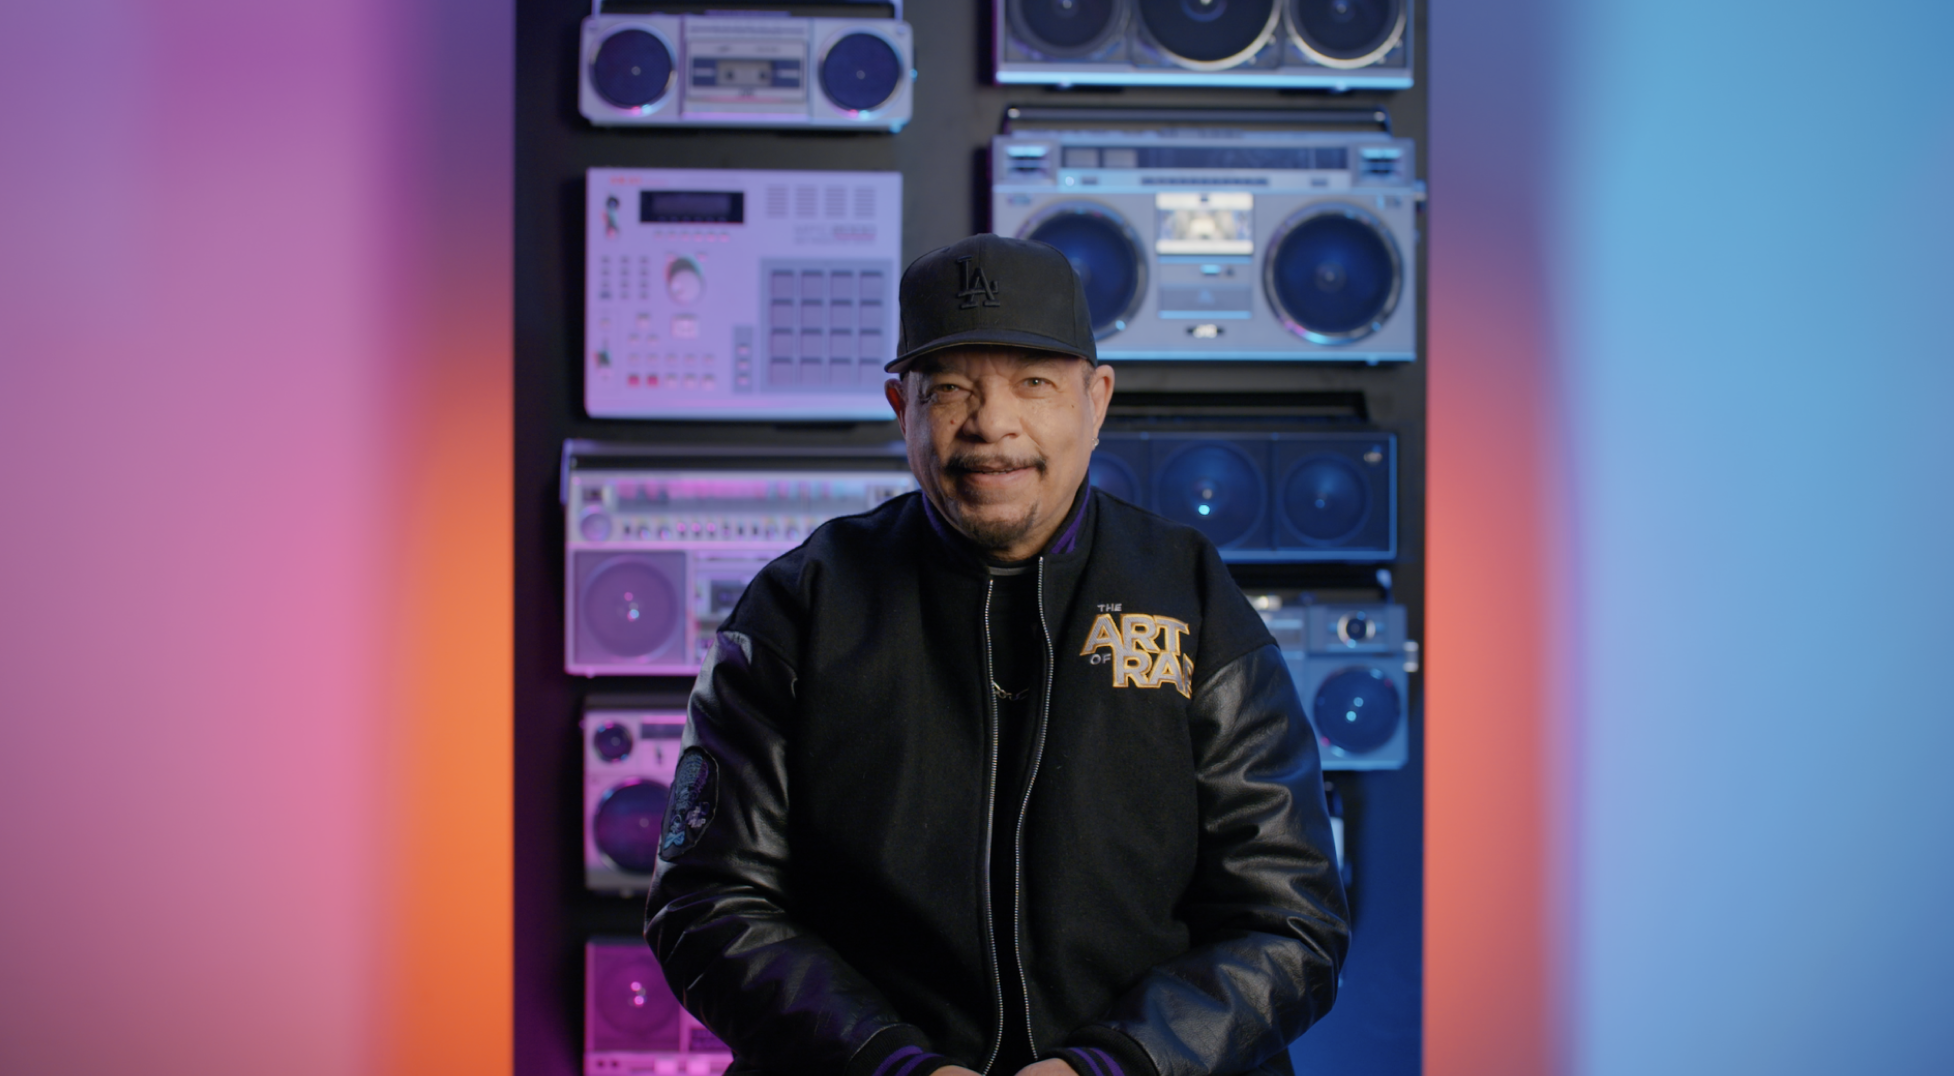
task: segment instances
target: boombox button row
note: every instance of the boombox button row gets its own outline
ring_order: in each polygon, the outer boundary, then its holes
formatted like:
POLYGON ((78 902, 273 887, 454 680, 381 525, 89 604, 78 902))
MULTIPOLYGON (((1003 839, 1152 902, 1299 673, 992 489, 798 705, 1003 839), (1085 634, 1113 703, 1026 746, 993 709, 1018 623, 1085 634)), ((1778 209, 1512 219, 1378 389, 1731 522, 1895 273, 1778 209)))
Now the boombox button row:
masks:
POLYGON ((716 387, 715 375, 709 373, 702 375, 691 373, 667 373, 662 376, 654 373, 641 375, 633 373, 627 376, 627 385, 651 388, 663 388, 712 389, 716 387))
POLYGON ((620 537, 647 540, 699 539, 780 539, 795 540, 821 522, 813 519, 804 519, 782 526, 774 522, 763 526, 757 521, 712 520, 708 521, 682 521, 654 526, 648 522, 626 523, 620 529, 620 537))

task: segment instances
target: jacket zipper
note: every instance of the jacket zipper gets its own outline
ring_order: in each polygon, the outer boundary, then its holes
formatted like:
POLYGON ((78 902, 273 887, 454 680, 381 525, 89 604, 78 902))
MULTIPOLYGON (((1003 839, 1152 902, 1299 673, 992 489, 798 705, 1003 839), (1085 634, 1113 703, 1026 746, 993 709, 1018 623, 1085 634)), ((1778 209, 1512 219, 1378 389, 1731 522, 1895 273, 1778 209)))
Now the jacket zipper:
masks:
POLYGON ((1035 738, 1033 759, 1026 782, 1014 836, 1013 943, 1014 962, 1020 979, 1028 1044, 1035 1059, 1038 1055, 1033 1028, 1028 978, 1021 952, 1021 919, 1023 876, 1023 836, 1030 798, 1039 772, 1048 724, 1055 662, 1055 651, 1044 606, 1044 576, 1045 558, 1040 556, 1037 567, 1037 597, 1040 624, 1046 646, 1046 666, 1045 689, 1041 696, 1040 718, 1035 738))
POLYGON ((993 917, 991 852, 1000 753, 1000 721, 995 690, 991 632, 989 619, 995 582, 993 578, 987 580, 983 614, 983 631, 985 663, 983 688, 989 720, 990 741, 983 852, 983 874, 981 886, 986 954, 994 994, 998 1032, 989 1055, 980 1071, 987 1076, 1000 1053, 1007 1021, 1000 971, 997 965, 997 951, 993 917))

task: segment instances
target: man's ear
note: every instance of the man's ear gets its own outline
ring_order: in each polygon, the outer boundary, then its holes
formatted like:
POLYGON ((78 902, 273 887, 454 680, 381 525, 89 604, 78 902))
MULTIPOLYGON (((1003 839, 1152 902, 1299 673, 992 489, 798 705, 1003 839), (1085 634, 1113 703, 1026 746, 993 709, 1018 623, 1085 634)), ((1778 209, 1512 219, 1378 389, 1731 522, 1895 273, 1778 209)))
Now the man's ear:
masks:
POLYGON ((899 429, 906 437, 906 424, 908 400, 905 387, 906 375, 885 381, 885 395, 895 413, 899 429))
POLYGON ((1115 385, 1115 376, 1112 367, 1101 364, 1093 367, 1088 374, 1087 385, 1088 394, 1095 417, 1094 426, 1095 434, 1104 422, 1115 385))

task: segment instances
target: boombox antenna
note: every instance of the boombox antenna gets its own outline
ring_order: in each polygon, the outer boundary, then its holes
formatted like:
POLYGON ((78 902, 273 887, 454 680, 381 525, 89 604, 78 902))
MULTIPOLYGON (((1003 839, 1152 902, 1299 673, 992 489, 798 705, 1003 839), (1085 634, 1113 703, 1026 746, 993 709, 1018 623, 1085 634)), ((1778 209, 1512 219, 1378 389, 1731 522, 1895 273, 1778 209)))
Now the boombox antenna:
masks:
POLYGON ((1383 106, 1359 109, 1281 109, 1259 108, 1236 109, 1081 107, 1013 105, 1004 109, 999 134, 1009 134, 1016 123, 1140 123, 1158 125, 1234 125, 1245 124, 1318 127, 1323 126, 1375 126, 1388 135, 1392 130, 1391 116, 1383 106))

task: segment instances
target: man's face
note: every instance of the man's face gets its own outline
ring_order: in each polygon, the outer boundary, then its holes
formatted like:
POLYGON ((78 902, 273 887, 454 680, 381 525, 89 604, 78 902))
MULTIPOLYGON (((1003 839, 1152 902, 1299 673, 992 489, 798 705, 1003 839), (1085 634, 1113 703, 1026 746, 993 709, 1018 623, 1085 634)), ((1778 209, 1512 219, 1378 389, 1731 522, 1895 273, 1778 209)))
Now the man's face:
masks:
POLYGON ((887 383, 886 391, 906 440, 911 468, 929 501, 965 535, 1000 559, 1019 560, 1032 556, 1055 534, 1088 470, 1091 451, 1113 390, 1112 369, 1094 366, 1079 358, 1007 348, 974 346, 947 350, 929 358, 923 371, 887 383))

